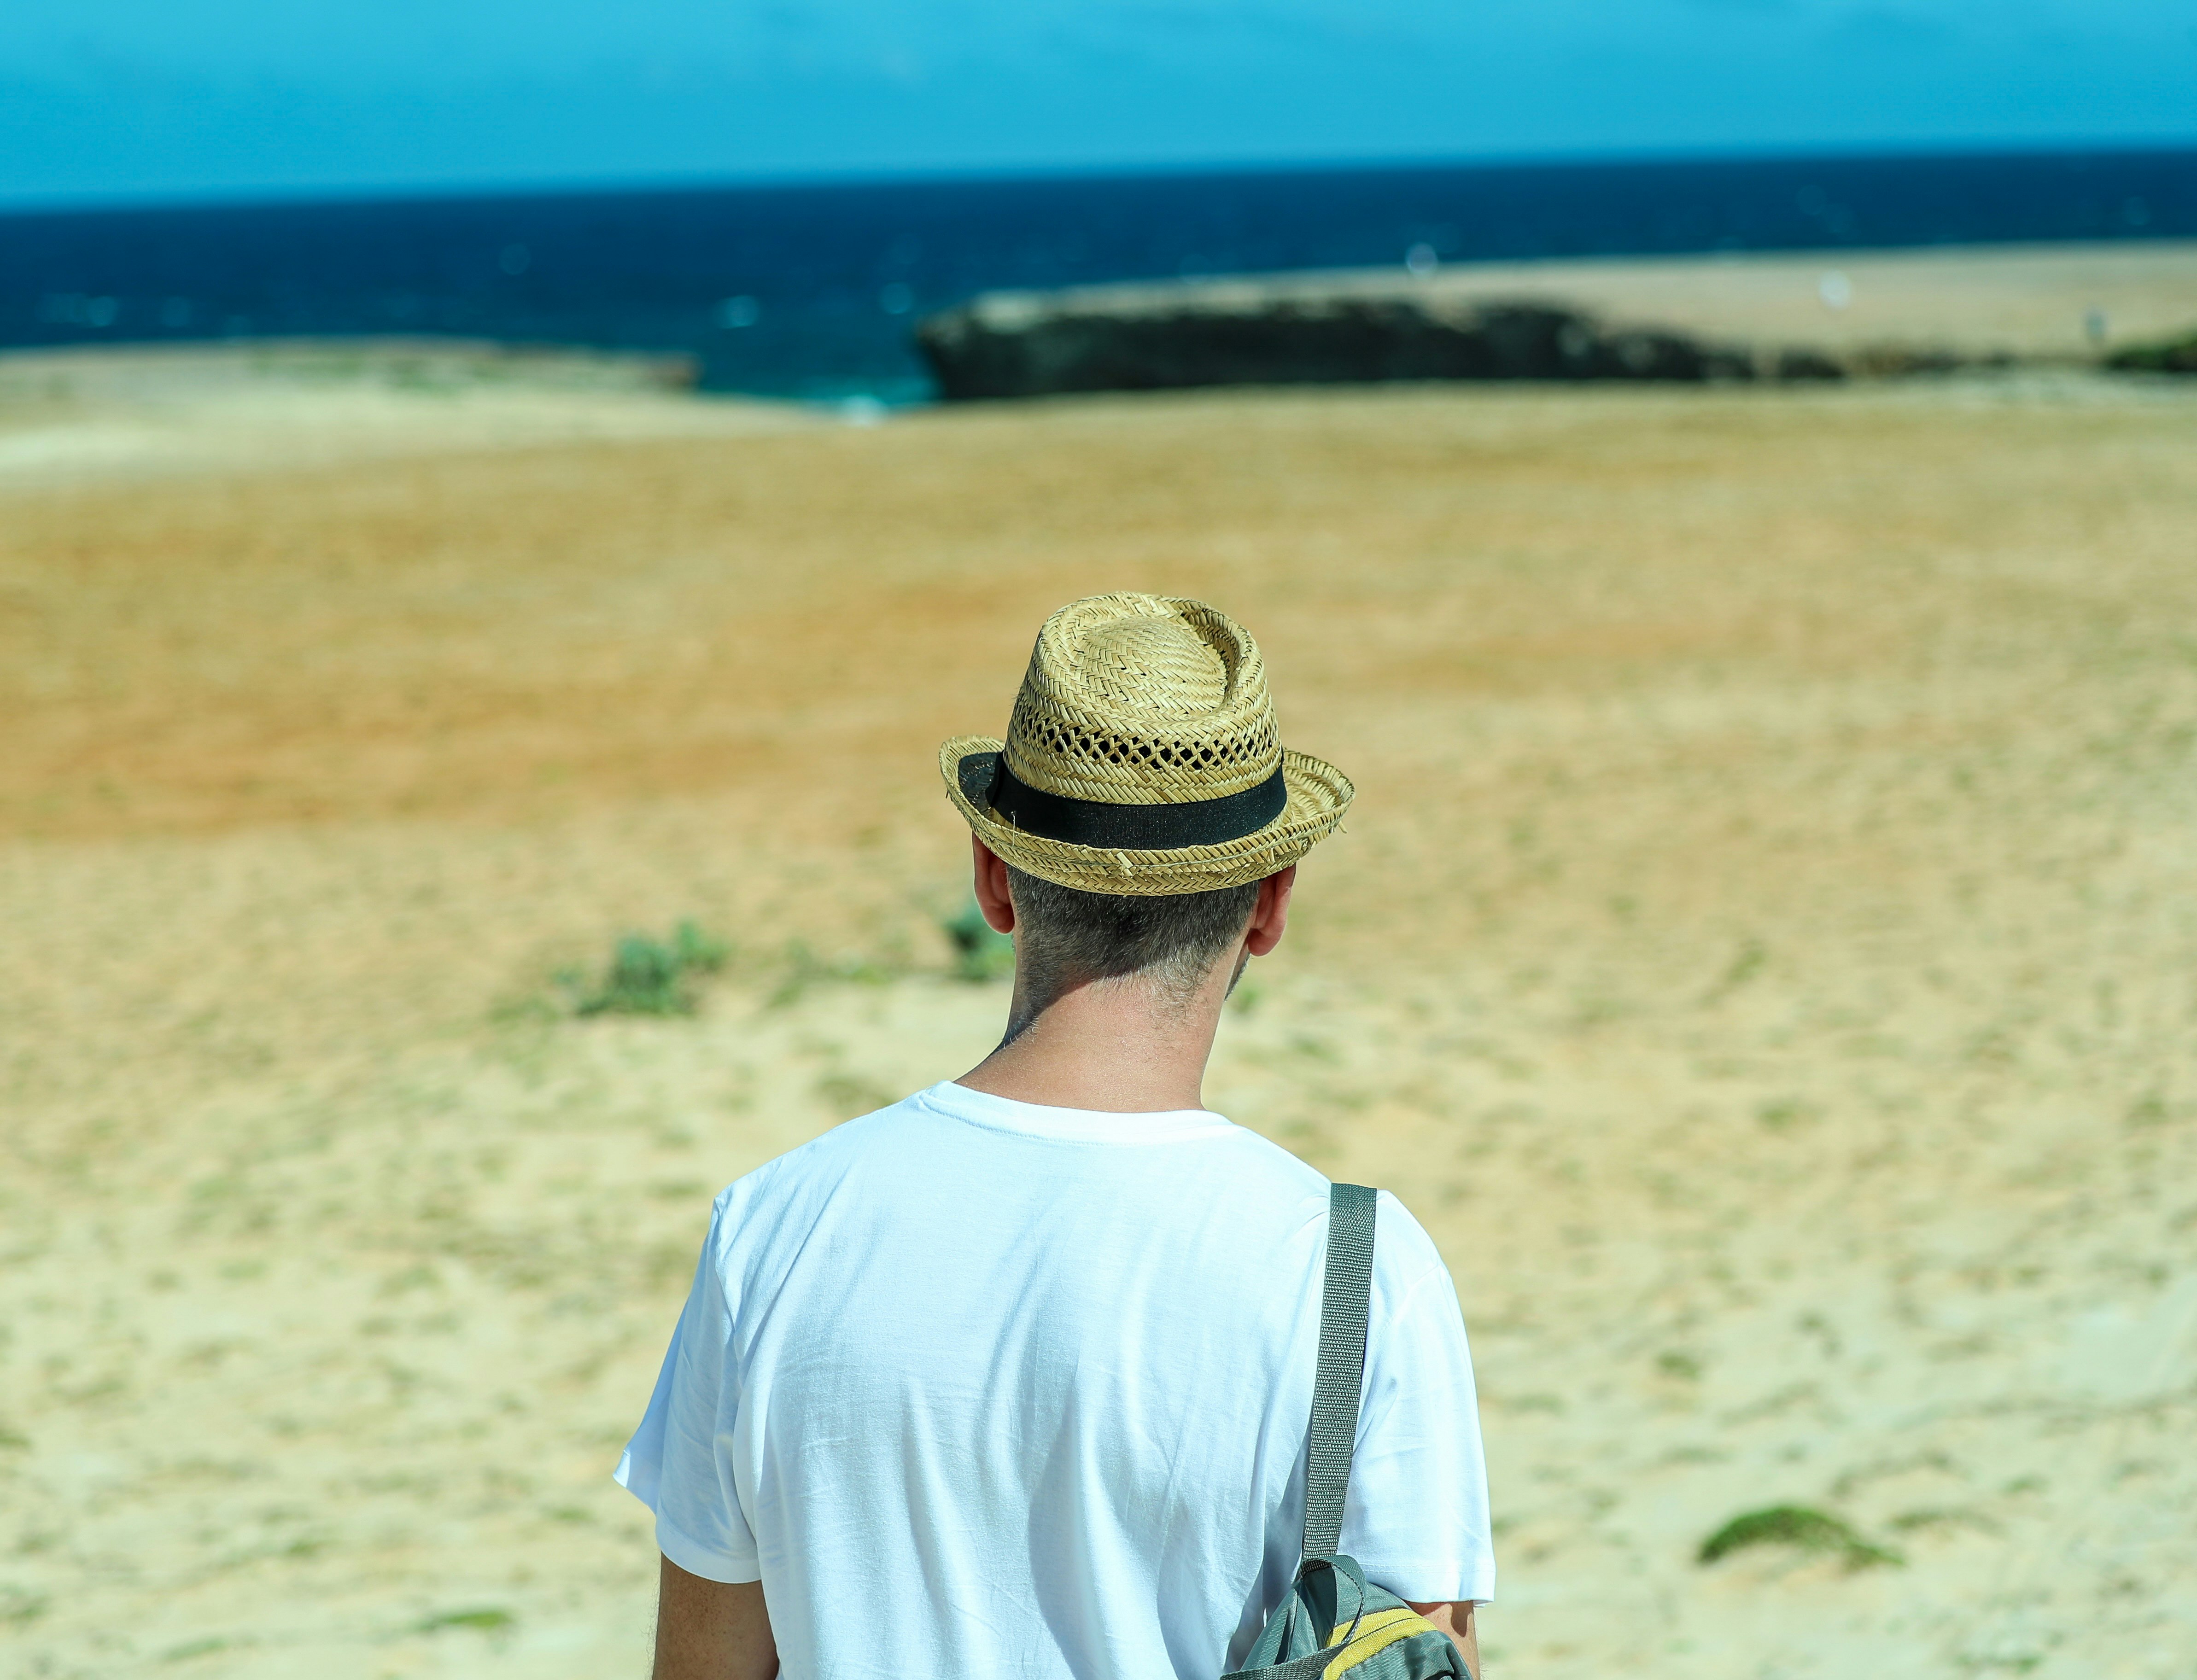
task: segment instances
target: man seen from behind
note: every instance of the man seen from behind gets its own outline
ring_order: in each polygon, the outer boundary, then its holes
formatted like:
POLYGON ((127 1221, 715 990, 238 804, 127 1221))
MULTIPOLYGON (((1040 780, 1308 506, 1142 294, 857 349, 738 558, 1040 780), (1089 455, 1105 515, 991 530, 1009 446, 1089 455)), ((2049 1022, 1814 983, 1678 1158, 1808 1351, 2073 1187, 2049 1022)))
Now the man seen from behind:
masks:
MULTIPOLYGON (((1338 771, 1279 744, 1260 652, 1242 627, 1200 601, 1111 594, 1064 607, 1042 629, 1004 740, 959 737, 941 750, 948 796, 972 828, 976 895, 989 924, 1016 938, 1015 984, 1005 1039, 976 1069, 829 1133, 737 1181, 720 1196, 690 1298, 617 1479, 652 1509, 662 1558, 656 1680, 1212 1680, 1238 1667, 1296 1573, 1328 1223, 1328 1181, 1284 1150, 1203 1107, 1202 1080, 1226 998, 1247 963, 1283 939, 1299 858, 1339 826, 1353 791, 1338 771)), ((1453 1283, 1426 1233, 1384 1192, 1377 1206, 1361 1402, 1339 1550, 1453 1638, 1477 1676, 1472 1608, 1493 1597, 1493 1567, 1473 1374, 1453 1283)))

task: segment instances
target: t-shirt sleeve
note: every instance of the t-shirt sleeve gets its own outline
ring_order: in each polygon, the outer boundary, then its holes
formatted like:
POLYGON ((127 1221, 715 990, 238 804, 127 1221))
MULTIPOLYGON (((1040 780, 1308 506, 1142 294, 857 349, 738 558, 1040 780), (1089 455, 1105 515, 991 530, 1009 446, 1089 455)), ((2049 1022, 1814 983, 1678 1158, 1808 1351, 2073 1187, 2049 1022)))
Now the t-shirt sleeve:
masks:
POLYGON ((762 1577, 757 1548, 736 1492, 729 1452, 741 1388, 733 1365, 733 1323, 718 1263, 721 1200, 689 1294, 642 1421, 626 1448, 613 1478, 654 1511, 658 1547, 672 1562, 690 1573, 723 1583, 753 1582, 762 1577))
POLYGON ((1470 1355, 1455 1287, 1429 1237, 1395 1198, 1383 1191, 1377 1210, 1376 1266, 1364 1394, 1341 1540, 1342 1550, 1358 1560, 1370 1580, 1412 1602, 1488 1602, 1493 1597, 1494 1570, 1485 1466, 1470 1355))

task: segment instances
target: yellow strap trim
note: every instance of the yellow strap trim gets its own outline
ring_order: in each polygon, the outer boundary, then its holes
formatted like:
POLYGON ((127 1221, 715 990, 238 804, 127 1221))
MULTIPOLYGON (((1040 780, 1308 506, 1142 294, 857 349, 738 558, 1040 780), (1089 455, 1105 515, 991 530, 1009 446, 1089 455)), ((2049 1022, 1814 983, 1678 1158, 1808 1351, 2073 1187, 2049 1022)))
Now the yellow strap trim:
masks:
MULTIPOLYGON (((1359 1640, 1403 1619, 1417 1619, 1415 1613, 1406 1608, 1399 1608, 1370 1613, 1357 1623, 1356 1636, 1359 1640)), ((1347 1619, 1337 1622, 1328 1642, 1328 1648, 1332 1648, 1341 1644, 1346 1635, 1352 1631, 1352 1624, 1347 1619)))
MULTIPOLYGON (((1368 1660, 1389 1645, 1423 1631, 1434 1631, 1433 1625, 1407 1609, 1376 1613, 1360 1623, 1359 1635, 1324 1669, 1322 1680, 1338 1680, 1347 1671, 1368 1660)), ((1338 1633, 1348 1631, 1347 1622, 1338 1633)))

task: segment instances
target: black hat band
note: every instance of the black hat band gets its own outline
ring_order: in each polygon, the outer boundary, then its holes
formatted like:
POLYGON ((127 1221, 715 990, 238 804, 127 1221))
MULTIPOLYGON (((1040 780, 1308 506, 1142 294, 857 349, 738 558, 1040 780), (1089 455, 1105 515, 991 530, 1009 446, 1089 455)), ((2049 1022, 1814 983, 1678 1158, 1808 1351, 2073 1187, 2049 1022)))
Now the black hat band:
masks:
POLYGON ((1221 844, 1252 835, 1272 823, 1286 809, 1288 793, 1281 768, 1255 787, 1213 799, 1162 804, 1105 803, 1058 795, 1023 784, 1007 768, 1004 753, 983 752, 964 756, 958 767, 961 791, 973 806, 986 807, 1024 834, 1098 849, 1168 850, 1221 844))

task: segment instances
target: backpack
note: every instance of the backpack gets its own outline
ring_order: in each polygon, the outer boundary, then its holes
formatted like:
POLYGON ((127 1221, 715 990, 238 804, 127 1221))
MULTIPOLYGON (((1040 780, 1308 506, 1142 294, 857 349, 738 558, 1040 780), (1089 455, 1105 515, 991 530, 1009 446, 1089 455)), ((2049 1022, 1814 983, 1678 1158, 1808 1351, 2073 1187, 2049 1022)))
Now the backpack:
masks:
POLYGON ((1447 1636, 1385 1589, 1369 1584, 1356 1561, 1337 1551, 1360 1402, 1370 1298, 1377 1193, 1364 1186, 1332 1185, 1330 1228, 1322 1298, 1318 1366, 1309 1441, 1305 1518, 1299 1571, 1289 1596, 1267 1620, 1241 1668, 1222 1680, 1469 1680, 1462 1655, 1447 1636))

